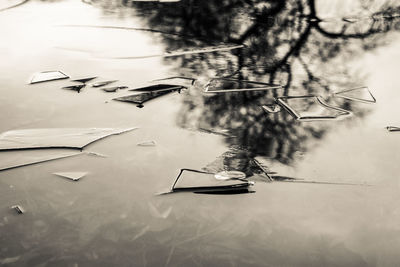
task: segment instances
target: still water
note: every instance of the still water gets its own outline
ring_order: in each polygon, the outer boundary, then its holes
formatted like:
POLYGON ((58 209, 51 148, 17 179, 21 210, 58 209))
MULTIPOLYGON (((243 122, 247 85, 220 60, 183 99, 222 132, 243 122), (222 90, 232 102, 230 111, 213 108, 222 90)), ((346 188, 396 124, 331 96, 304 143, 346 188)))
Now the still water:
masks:
MULTIPOLYGON (((189 1, 162 3, 99 0, 95 1, 31 1, 0 13, 0 131, 35 128, 68 128, 91 127, 140 128, 89 145, 85 150, 103 154, 106 158, 85 154, 74 157, 0 172, 0 265, 11 266, 352 266, 398 266, 400 241, 400 189, 399 185, 400 133, 386 131, 385 126, 400 126, 399 107, 400 27, 398 2, 392 1, 189 1), (249 177, 254 174, 253 158, 267 160, 269 169, 281 175, 318 182, 362 184, 358 185, 317 184, 256 181, 252 194, 218 195, 183 193, 155 195, 170 188, 181 168, 244 171, 249 177), (98 80, 119 80, 118 84, 132 88, 146 86, 151 80, 173 76, 184 76, 198 79, 195 85, 185 92, 171 94, 150 102, 140 109, 134 105, 111 100, 128 94, 125 90, 109 93, 88 86, 80 93, 59 89, 72 84, 68 79, 28 86, 29 78, 34 72, 61 69, 73 78, 99 76, 98 80), (351 111, 353 115, 342 120, 299 122, 285 111, 268 114, 262 110, 261 105, 272 104, 275 96, 321 95, 331 103, 351 111), (274 91, 204 94, 203 87, 212 77, 228 77, 281 84, 284 88, 274 91), (222 43, 244 44, 245 48, 213 53, 189 54, 173 57, 149 56, 182 49, 218 45, 222 43), (369 104, 332 98, 332 92, 367 85, 378 102, 369 104), (53 172, 89 172, 79 183, 56 177, 53 172), (17 204, 23 206, 27 213, 19 215, 8 207, 17 204), (153 139, 157 146, 145 147, 136 144, 153 139)), ((14 4, 7 0, 5 6, 14 4)))

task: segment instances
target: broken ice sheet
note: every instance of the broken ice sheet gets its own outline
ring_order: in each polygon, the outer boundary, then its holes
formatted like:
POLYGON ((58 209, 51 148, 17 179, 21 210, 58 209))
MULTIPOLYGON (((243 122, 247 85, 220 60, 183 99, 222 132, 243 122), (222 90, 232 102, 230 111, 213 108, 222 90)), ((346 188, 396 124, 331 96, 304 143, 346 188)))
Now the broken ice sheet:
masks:
POLYGON ((112 92, 116 92, 118 90, 129 88, 126 86, 114 86, 116 87, 102 88, 103 91, 110 93, 112 92))
POLYGON ((105 137, 130 131, 137 128, 45 128, 43 129, 28 129, 8 131, 0 134, 0 150, 32 149, 35 148, 73 148, 82 149, 89 144, 105 137))
POLYGON ((152 92, 147 93, 143 93, 131 95, 116 98, 112 99, 118 101, 134 103, 138 105, 138 107, 143 107, 143 104, 146 102, 151 100, 168 94, 174 92, 178 91, 176 90, 170 90, 166 91, 152 92))
POLYGON ((152 140, 148 141, 144 141, 137 144, 139 146, 156 146, 156 142, 152 140))
POLYGON ((10 208, 15 210, 18 214, 22 214, 26 212, 25 211, 23 207, 19 205, 14 205, 10 207, 10 208))
POLYGON ((400 127, 392 126, 387 126, 386 129, 390 132, 395 132, 400 131, 400 127))
POLYGON ((230 92, 253 91, 264 90, 279 89, 283 87, 280 85, 260 82, 244 80, 233 79, 227 78, 213 78, 205 85, 204 92, 207 93, 221 93, 230 92))
POLYGON ((109 81, 104 81, 92 83, 91 86, 94 87, 100 87, 111 84, 112 83, 119 81, 117 80, 107 80, 109 81))
POLYGON ((351 112, 337 107, 331 106, 326 103, 318 96, 314 96, 294 96, 280 97, 276 99, 277 103, 283 107, 287 111, 297 120, 302 121, 327 120, 332 120, 351 115, 351 112))
POLYGON ((67 150, 57 149, 39 149, 41 150, 13 151, 6 151, 0 152, 0 171, 31 165, 45 162, 74 156, 81 154, 81 152, 67 150))
POLYGON ((56 80, 64 79, 68 79, 70 77, 64 73, 60 71, 45 71, 43 72, 35 73, 32 77, 30 83, 31 84, 56 80))
POLYGON ((336 92, 333 95, 336 97, 342 98, 350 100, 355 101, 366 103, 376 103, 376 99, 375 98, 367 87, 356 87, 358 88, 347 89, 342 91, 336 92))
POLYGON ((216 179, 214 173, 205 172, 196 170, 186 169, 181 169, 181 170, 172 187, 172 191, 175 192, 187 191, 194 192, 223 192, 234 191, 246 189, 254 183, 245 180, 239 179, 224 180, 220 180, 216 179))
POLYGON ((77 181, 81 179, 83 177, 89 173, 87 172, 57 172, 52 174, 68 179, 69 179, 73 181, 77 181))
POLYGON ((83 84, 79 84, 81 85, 74 85, 62 87, 62 89, 65 89, 75 91, 79 93, 80 93, 81 89, 85 87, 87 85, 83 84))

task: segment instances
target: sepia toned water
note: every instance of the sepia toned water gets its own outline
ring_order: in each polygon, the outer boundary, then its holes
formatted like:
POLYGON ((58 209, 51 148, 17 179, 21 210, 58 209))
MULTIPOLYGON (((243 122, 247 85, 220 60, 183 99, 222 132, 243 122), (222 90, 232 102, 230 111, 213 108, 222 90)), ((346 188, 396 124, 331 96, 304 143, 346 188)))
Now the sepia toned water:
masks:
MULTIPOLYGON (((255 1, 182 1, 169 3, 134 3, 127 1, 32 1, 0 12, 0 132, 19 129, 44 128, 140 128, 130 132, 105 138, 86 147, 83 151, 103 154, 106 158, 87 154, 0 172, 0 265, 11 266, 393 266, 399 265, 400 229, 399 186, 400 132, 387 132, 386 126, 400 126, 399 106, 400 98, 398 72, 400 61, 399 7, 396 1, 255 1), (170 189, 181 168, 243 171, 249 176, 254 175, 253 158, 267 160, 269 169, 278 175, 307 180, 315 183, 267 182, 258 178, 251 194, 217 195, 185 193, 157 195, 170 189), (74 84, 69 79, 29 85, 32 73, 60 69, 74 79, 98 75, 97 80, 119 80, 114 86, 143 87, 153 80, 173 76, 197 78, 196 85, 183 92, 170 94, 148 102, 141 108, 111 99, 130 94, 124 89, 111 94, 88 86, 78 93, 60 88, 74 84), (275 96, 320 95, 332 104, 353 112, 353 116, 339 120, 300 122, 285 111, 269 114, 262 110, 261 105, 272 104, 275 96), (218 76, 281 84, 284 88, 273 91, 203 94, 203 88, 209 79, 218 76), (331 97, 333 92, 367 85, 377 102, 368 104, 331 97), (225 44, 244 44, 245 48, 219 52, 162 57, 165 52, 225 44), (75 182, 55 176, 54 172, 89 172, 81 181, 75 182), (27 211, 21 215, 9 208, 19 204, 27 211), (154 140, 156 146, 140 146, 136 144, 154 140)), ((0 153, 21 153, 25 150, 0 153)))

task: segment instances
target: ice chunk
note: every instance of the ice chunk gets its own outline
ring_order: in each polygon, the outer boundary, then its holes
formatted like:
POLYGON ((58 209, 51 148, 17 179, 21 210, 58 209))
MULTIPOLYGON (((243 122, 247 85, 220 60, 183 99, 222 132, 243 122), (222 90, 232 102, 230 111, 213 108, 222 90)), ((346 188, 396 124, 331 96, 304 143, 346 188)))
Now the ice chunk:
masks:
POLYGON ((64 73, 60 71, 43 71, 45 72, 40 72, 33 75, 31 79, 30 84, 34 84, 37 83, 50 81, 63 79, 67 79, 70 77, 64 73))
POLYGON ((44 162, 75 156, 81 154, 81 152, 55 149, 39 149, 41 150, 18 151, 6 151, 0 152, 0 171, 31 165, 44 162))
POLYGON ((111 84, 112 83, 117 82, 117 80, 107 80, 109 81, 104 81, 93 83, 90 85, 93 87, 100 87, 111 84))
POLYGON ((15 210, 18 214, 22 214, 26 212, 25 211, 23 207, 19 205, 14 205, 10 207, 10 208, 15 210))
POLYGON ((181 170, 172 187, 173 192, 185 191, 198 192, 209 192, 234 191, 246 189, 254 183, 245 180, 239 179, 221 180, 217 180, 214 173, 205 172, 196 170, 186 169, 181 169, 181 170))
POLYGON ((91 143, 108 136, 123 133, 137 128, 45 128, 43 129, 35 129, 13 130, 0 134, 0 150, 30 149, 33 148, 76 148, 81 149, 91 143))
POLYGON ((87 85, 83 84, 79 84, 81 85, 74 85, 62 87, 62 89, 66 89, 76 91, 79 93, 80 93, 81 89, 85 87, 87 85))
POLYGON ((327 120, 334 120, 353 114, 349 111, 345 110, 338 107, 331 106, 324 102, 319 96, 312 96, 291 96, 281 97, 277 98, 277 103, 283 107, 287 111, 297 120, 302 121, 327 120))
POLYGON ((156 146, 156 142, 152 140, 148 141, 144 141, 137 144, 139 146, 156 146))
POLYGON ((69 179, 74 181, 78 181, 79 180, 86 175, 87 175, 87 172, 58 172, 56 173, 52 173, 54 174, 61 177, 69 179))
POLYGON ((341 91, 337 92, 334 93, 334 96, 350 100, 355 101, 366 103, 376 103, 376 99, 375 98, 367 87, 356 87, 358 88, 354 88, 341 91))

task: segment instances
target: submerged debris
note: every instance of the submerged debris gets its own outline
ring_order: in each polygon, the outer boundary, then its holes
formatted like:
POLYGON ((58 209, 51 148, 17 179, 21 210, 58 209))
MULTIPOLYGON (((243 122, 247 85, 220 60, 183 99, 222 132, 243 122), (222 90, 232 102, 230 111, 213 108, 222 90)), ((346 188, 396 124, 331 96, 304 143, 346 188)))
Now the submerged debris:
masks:
POLYGON ((386 129, 390 132, 395 132, 400 131, 400 127, 392 126, 387 126, 386 129))
POLYGON ((171 57, 184 55, 193 54, 209 53, 211 52, 226 51, 243 48, 245 46, 243 45, 230 44, 227 44, 223 45, 211 46, 199 48, 194 48, 190 50, 179 50, 168 52, 161 54, 150 55, 144 56, 137 56, 117 57, 113 57, 116 59, 139 59, 143 58, 160 57, 171 57))
POLYGON ((172 93, 177 91, 175 88, 174 90, 160 91, 145 93, 130 95, 116 98, 112 99, 115 100, 124 102, 128 102, 132 103, 137 104, 137 106, 141 108, 141 106, 142 108, 144 103, 156 98, 172 93))
POLYGON ((77 181, 79 180, 86 175, 87 175, 88 172, 58 172, 56 173, 52 173, 54 174, 61 177, 69 179, 73 181, 77 181))
POLYGON ((135 128, 46 128, 42 129, 29 129, 8 131, 0 134, 0 150, 14 150, 21 149, 44 148, 75 148, 82 149, 89 144, 105 137, 134 130, 135 128))
POLYGON ((246 180, 240 179, 219 180, 215 178, 215 174, 196 170, 188 169, 181 169, 179 174, 174 183, 172 187, 172 192, 179 192, 186 191, 198 193, 220 193, 224 192, 226 193, 238 191, 248 191, 249 186, 255 185, 254 183, 246 180))
POLYGON ((24 214, 25 212, 24 208, 22 206, 18 205, 14 205, 9 208, 16 210, 15 211, 19 214, 24 214))
POLYGON ((6 151, 0 152, 0 171, 2 171, 20 167, 41 163, 54 160, 75 156, 82 153, 75 151, 62 151, 56 150, 56 151, 48 149, 41 149, 39 150, 24 151, 22 154, 20 151, 6 151))
POLYGON ((87 85, 83 84, 79 84, 81 85, 74 85, 62 87, 62 89, 66 89, 76 91, 76 92, 80 93, 81 89, 85 87, 87 85))
POLYGON ((140 146, 156 146, 156 142, 152 140, 148 141, 146 141, 138 143, 137 145, 140 146))
POLYGON ((355 101, 366 103, 376 103, 376 99, 375 98, 367 87, 356 87, 358 88, 354 88, 336 92, 333 95, 336 97, 342 98, 350 100, 355 101))
POLYGON ((116 92, 118 90, 122 89, 126 89, 129 87, 125 86, 114 86, 116 87, 103 88, 102 90, 106 92, 116 92))
POLYGON ((45 72, 40 72, 33 75, 31 79, 30 84, 34 84, 37 83, 50 81, 63 79, 67 79, 70 77, 64 73, 60 71, 43 71, 45 72))
POLYGON ((112 83, 119 81, 117 80, 107 80, 109 81, 105 81, 97 82, 90 85, 93 87, 100 87, 111 84, 112 83))
POLYGON ((253 91, 277 89, 279 89, 283 87, 280 85, 268 83, 259 82, 244 80, 225 78, 213 78, 205 85, 204 92, 207 93, 221 93, 230 92, 253 91))
POLYGON ((278 97, 276 101, 280 105, 293 116, 296 120, 303 121, 326 120, 333 120, 338 119, 342 117, 351 115, 351 112, 337 107, 331 106, 324 102, 319 96, 312 96, 294 96, 278 97))

